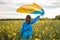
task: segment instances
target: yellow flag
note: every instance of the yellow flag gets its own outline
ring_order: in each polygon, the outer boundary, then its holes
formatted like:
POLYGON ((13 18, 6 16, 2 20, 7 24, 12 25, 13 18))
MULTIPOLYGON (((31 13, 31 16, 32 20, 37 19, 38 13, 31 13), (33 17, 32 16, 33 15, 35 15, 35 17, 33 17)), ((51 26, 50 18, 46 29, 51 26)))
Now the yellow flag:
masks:
POLYGON ((41 6, 40 6, 35 3, 31 4, 27 4, 22 6, 17 9, 17 12, 26 13, 28 13, 36 11, 37 9, 40 10, 42 9, 41 6))

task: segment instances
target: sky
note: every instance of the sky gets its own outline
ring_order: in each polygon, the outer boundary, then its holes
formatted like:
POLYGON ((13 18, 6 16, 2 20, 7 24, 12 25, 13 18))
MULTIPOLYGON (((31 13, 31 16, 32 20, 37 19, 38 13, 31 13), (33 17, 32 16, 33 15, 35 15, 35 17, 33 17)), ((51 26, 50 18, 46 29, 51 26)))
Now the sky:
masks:
MULTIPOLYGON (((18 13, 17 14, 16 9, 22 5, 27 4, 32 4, 34 2, 41 6, 42 6, 43 10, 44 8, 45 13, 43 17, 43 18, 47 18, 45 17, 50 18, 55 18, 56 15, 60 15, 60 0, 0 0, 0 19, 6 19, 6 18, 10 19, 17 18, 15 19, 20 18, 24 18, 27 17, 25 16, 29 14, 25 14, 18 13)), ((35 18, 37 16, 39 15, 32 14, 34 15, 30 14, 32 17, 33 18, 35 18)), ((41 18, 42 18, 42 17, 41 16, 41 18)))

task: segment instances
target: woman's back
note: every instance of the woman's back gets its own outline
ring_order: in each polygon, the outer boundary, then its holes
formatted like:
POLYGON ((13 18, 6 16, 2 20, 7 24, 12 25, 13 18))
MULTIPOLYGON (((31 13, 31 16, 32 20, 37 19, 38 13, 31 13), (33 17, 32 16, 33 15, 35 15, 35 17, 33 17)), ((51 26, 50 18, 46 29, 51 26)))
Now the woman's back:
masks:
POLYGON ((27 37, 31 35, 32 35, 32 24, 29 24, 25 22, 23 22, 23 25, 21 26, 23 26, 21 30, 22 34, 22 37, 27 37))

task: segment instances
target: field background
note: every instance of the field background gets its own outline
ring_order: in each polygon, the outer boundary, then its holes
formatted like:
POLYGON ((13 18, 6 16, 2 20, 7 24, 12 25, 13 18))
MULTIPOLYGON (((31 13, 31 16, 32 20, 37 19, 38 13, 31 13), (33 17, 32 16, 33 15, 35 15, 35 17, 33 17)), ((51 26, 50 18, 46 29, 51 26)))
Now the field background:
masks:
MULTIPOLYGON (((60 40, 60 20, 41 20, 37 21, 34 25, 33 23, 32 29, 33 27, 33 34, 32 39, 35 40, 60 40)), ((0 20, 0 40, 21 40, 20 30, 22 26, 22 22, 25 20, 0 20)))

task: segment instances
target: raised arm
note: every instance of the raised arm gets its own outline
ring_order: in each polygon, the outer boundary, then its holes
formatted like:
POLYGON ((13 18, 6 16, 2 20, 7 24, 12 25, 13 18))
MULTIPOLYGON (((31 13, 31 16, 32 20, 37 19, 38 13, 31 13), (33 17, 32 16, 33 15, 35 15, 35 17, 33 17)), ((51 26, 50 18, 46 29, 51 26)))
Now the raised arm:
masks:
MULTIPOLYGON (((44 15, 44 11, 45 10, 41 9, 43 11, 37 11, 31 13, 33 14, 39 14, 44 15)), ((35 23, 36 22, 37 22, 40 17, 40 15, 38 16, 34 19, 31 21, 31 24, 35 23)))
POLYGON ((40 15, 38 16, 31 21, 31 24, 33 24, 37 22, 40 18, 40 15))

